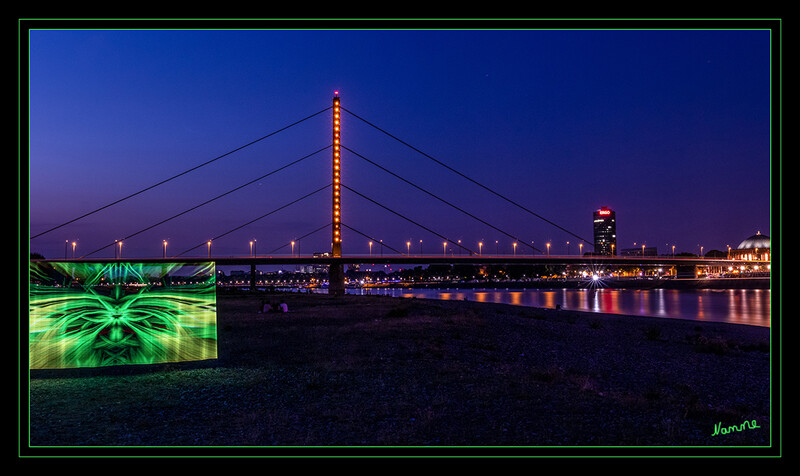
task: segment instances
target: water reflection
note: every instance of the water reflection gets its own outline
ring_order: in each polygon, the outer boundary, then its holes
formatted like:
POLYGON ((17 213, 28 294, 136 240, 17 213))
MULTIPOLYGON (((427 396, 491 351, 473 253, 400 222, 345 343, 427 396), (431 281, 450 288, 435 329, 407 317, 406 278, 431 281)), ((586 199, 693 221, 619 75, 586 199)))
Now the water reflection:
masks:
POLYGON ((477 290, 398 289, 391 288, 348 289, 351 294, 384 294, 394 296, 501 303, 546 308, 556 308, 558 304, 563 309, 619 314, 626 314, 734 323, 769 327, 771 312, 771 291, 763 289, 695 290, 671 290, 667 289, 639 290, 602 288, 596 289, 477 290))

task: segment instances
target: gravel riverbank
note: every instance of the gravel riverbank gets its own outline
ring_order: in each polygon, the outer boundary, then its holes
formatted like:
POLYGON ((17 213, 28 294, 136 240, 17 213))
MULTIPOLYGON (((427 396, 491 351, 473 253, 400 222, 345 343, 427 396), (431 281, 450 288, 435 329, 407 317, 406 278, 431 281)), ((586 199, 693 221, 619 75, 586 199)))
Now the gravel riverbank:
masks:
POLYGON ((767 447, 771 444, 770 369, 770 328, 532 308, 507 305, 369 296, 234 293, 218 295, 218 360, 150 366, 36 371, 30 377, 30 449, 77 446, 77 452, 99 446, 146 447, 226 447, 226 451, 265 454, 310 450, 371 451, 432 446, 443 452, 459 447, 515 447, 515 452, 557 447, 655 448, 660 447, 767 447), (289 314, 261 314, 256 311, 261 300, 287 300, 289 314), (731 432, 713 434, 720 425, 731 432), (757 424, 739 430, 744 421, 757 424))

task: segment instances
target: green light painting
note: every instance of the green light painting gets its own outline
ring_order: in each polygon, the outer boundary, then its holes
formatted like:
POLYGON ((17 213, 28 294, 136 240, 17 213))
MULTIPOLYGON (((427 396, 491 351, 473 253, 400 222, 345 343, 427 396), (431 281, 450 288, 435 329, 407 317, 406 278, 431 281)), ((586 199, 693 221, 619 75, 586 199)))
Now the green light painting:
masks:
POLYGON ((138 263, 30 262, 29 363, 31 369, 92 367, 173 362, 212 359, 217 358, 215 272, 213 263, 187 264, 138 263))

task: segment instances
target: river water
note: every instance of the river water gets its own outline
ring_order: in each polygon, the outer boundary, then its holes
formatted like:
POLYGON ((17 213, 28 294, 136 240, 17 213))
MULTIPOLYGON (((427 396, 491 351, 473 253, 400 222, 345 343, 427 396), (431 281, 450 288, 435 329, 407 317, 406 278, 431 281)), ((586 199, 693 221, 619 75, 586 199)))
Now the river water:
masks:
POLYGON ((546 308, 556 308, 559 304, 561 309, 594 312, 733 323, 769 327, 771 315, 771 291, 767 289, 702 289, 698 290, 654 289, 613 289, 605 288, 571 289, 421 289, 395 288, 357 288, 346 290, 350 294, 370 294, 450 300, 464 300, 546 308))

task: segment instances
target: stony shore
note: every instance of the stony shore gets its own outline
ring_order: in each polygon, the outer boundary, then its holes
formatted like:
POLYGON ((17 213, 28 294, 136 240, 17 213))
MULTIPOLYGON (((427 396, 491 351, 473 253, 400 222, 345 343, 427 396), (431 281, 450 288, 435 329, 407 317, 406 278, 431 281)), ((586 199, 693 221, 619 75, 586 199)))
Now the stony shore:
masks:
POLYGON ((128 448, 177 447, 222 447, 234 453, 280 454, 290 449, 301 454, 332 449, 357 454, 400 449, 418 454, 421 447, 432 447, 432 455, 467 445, 479 453, 504 448, 533 453, 550 448, 618 448, 737 447, 769 448, 771 442, 770 328, 534 308, 507 305, 369 296, 334 297, 317 294, 251 294, 245 292, 218 295, 218 360, 137 367, 35 371, 30 378, 30 448, 119 446, 128 448), (258 314, 260 300, 287 300, 289 314, 258 314), (713 435, 716 428, 740 427, 744 421, 757 423, 741 430, 713 435))

